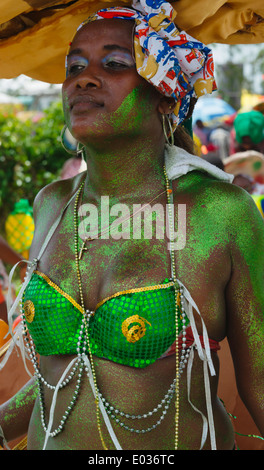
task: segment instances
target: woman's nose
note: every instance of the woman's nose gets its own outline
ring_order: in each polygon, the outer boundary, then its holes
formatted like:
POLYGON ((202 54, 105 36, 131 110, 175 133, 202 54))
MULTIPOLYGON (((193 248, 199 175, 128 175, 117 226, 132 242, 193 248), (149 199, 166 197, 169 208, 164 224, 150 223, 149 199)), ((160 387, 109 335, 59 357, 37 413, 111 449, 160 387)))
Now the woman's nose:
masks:
POLYGON ((90 71, 86 69, 86 70, 79 74, 76 81, 76 88, 101 88, 101 82, 100 78, 90 71))

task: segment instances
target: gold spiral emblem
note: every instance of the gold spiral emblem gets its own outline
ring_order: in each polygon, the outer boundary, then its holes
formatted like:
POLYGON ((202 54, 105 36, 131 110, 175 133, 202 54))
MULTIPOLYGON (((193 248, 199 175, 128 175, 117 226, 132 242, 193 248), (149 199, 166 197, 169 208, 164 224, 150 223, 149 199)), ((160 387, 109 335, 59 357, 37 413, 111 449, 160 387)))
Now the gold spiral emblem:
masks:
POLYGON ((137 342, 139 340, 145 335, 146 331, 146 323, 151 326, 151 324, 145 319, 137 315, 133 315, 133 316, 127 318, 122 324, 122 332, 123 334, 126 338, 128 342, 133 343, 137 342))
POLYGON ((24 304, 24 312, 27 322, 30 323, 33 321, 35 314, 35 308, 33 302, 31 300, 27 300, 24 304))

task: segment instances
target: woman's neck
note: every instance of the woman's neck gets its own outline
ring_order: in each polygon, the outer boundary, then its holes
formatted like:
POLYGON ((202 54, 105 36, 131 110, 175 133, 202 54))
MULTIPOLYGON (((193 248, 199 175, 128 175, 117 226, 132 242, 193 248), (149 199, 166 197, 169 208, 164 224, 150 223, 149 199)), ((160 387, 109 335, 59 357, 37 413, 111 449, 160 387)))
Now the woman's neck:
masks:
POLYGON ((87 191, 96 198, 106 195, 111 196, 120 200, 151 195, 164 186, 163 170, 164 160, 164 146, 152 142, 148 142, 144 141, 138 142, 136 146, 134 142, 120 143, 115 147, 111 141, 111 146, 104 145, 104 149, 100 148, 100 150, 93 148, 86 149, 87 172, 86 187, 84 190, 84 196, 87 191))

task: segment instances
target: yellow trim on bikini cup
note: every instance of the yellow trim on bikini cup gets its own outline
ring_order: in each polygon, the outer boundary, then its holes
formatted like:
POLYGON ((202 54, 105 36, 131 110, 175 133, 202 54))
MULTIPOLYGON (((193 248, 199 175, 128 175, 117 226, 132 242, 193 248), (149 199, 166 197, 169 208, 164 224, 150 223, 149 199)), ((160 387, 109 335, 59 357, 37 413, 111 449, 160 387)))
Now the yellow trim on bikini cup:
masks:
MULTIPOLYGON (((175 302, 174 295, 168 295, 164 289, 171 291, 174 286, 174 282, 167 280, 159 284, 146 287, 140 287, 122 290, 106 298, 97 304, 95 315, 89 324, 89 332, 91 351, 93 355, 117 362, 121 364, 136 367, 144 367, 159 358, 171 345, 175 339, 174 322, 174 308, 175 302), (166 320, 166 338, 161 338, 160 330, 166 320), (160 309, 164 309, 164 318, 160 319, 160 309), (112 302, 107 309, 107 302, 115 298, 112 302), (142 337, 143 351, 139 341, 142 337), (150 359, 147 354, 151 354, 150 359)), ((52 296, 48 288, 38 283, 36 278, 32 284, 32 291, 25 292, 24 301, 29 301, 32 294, 32 301, 36 301, 36 312, 39 307, 39 315, 35 315, 35 321, 27 324, 29 332, 35 343, 36 351, 41 355, 45 356, 57 354, 75 354, 79 335, 79 326, 80 319, 77 309, 83 315, 83 309, 70 295, 65 292, 45 274, 35 269, 34 274, 55 291, 52 296), (76 309, 75 313, 63 300, 65 299, 76 309), (63 316, 66 311, 67 316, 66 324, 64 327, 63 316), (55 292, 62 296, 62 300, 55 297, 55 292)))
POLYGON ((107 297, 101 301, 96 305, 96 310, 106 302, 109 300, 122 295, 128 294, 155 290, 168 288, 173 286, 174 282, 172 280, 171 282, 164 284, 160 284, 152 286, 148 286, 139 288, 134 288, 126 290, 120 291, 108 297, 107 297))
POLYGON ((76 307, 82 314, 83 312, 83 310, 81 306, 68 294, 61 289, 61 288, 48 278, 48 276, 41 272, 37 270, 33 272, 35 273, 41 277, 52 287, 59 293, 72 303, 72 305, 76 307))
MULTIPOLYGON (((133 288, 117 292, 105 298, 96 305, 95 311, 101 306, 108 301, 119 296, 128 294, 155 290, 168 288, 173 286, 174 282, 172 281, 165 284, 159 284, 152 286, 141 287, 137 288, 133 288)), ((81 313, 83 313, 83 309, 71 296, 61 289, 58 285, 51 281, 47 275, 37 270, 33 272, 40 276, 52 287, 58 292, 71 302, 81 313)))

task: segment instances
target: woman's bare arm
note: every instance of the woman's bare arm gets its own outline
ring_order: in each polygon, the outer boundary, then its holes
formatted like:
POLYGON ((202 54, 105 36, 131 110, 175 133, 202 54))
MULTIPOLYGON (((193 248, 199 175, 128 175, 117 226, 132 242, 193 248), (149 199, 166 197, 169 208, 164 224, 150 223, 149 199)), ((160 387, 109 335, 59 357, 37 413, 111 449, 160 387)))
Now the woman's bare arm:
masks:
MULTIPOLYGON (((7 442, 14 440, 27 433, 29 423, 31 416, 38 391, 38 386, 34 377, 28 381, 26 385, 19 390, 16 394, 6 402, 0 405, 0 425, 3 431, 3 433, 7 442)), ((3 446, 3 442, 0 438, 0 445, 3 446)))
POLYGON ((263 437, 264 437, 264 222, 262 218, 250 196, 239 190, 236 201, 231 204, 233 215, 230 219, 231 252, 232 264, 232 274, 226 291, 227 313, 227 335, 234 363, 238 392, 263 437))

